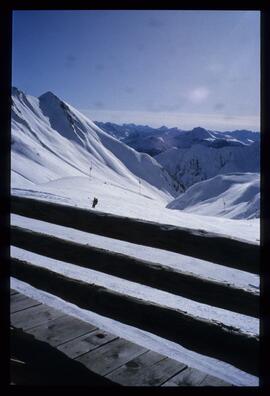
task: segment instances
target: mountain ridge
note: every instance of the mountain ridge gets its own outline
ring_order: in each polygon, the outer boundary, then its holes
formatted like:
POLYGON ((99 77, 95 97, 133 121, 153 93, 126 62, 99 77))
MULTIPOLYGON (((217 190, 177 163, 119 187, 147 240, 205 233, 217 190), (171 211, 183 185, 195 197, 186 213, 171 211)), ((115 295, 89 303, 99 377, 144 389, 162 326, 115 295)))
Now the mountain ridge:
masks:
POLYGON ((146 154, 139 153, 110 136, 70 105, 60 99, 50 91, 37 98, 25 94, 15 87, 12 91, 12 171, 19 174, 22 167, 24 171, 24 176, 32 182, 48 182, 64 176, 89 176, 90 172, 105 181, 113 179, 115 183, 125 184, 125 180, 130 186, 137 186, 141 181, 155 194, 164 194, 168 196, 175 196, 176 192, 173 180, 156 160, 146 154), (36 169, 38 174, 31 172, 30 168, 36 169))

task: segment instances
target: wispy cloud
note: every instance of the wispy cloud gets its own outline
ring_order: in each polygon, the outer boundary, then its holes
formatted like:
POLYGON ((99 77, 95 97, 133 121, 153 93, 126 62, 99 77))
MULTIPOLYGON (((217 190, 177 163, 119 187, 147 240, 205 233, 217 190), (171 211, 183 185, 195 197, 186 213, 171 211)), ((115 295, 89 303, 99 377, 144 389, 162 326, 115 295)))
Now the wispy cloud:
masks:
POLYGON ((75 65, 77 61, 76 55, 75 57, 73 54, 68 54, 65 59, 65 67, 69 68, 73 68, 75 65))
POLYGON ((206 69, 212 73, 214 73, 214 74, 222 72, 224 70, 224 66, 221 64, 217 62, 213 62, 208 64, 206 69))
POLYGON ((210 93, 209 89, 205 87, 201 86, 203 87, 197 87, 193 89, 190 92, 189 91, 187 96, 189 100, 193 103, 197 104, 205 101, 208 97, 210 93))
POLYGON ((164 125, 171 127, 178 127, 181 129, 191 129, 198 126, 214 130, 225 131, 239 129, 247 129, 256 131, 260 131, 260 118, 256 115, 240 116, 236 115, 216 114, 185 113, 177 112, 165 112, 143 111, 127 111, 92 109, 84 109, 80 111, 92 120, 107 122, 124 123, 132 123, 157 127, 164 125))

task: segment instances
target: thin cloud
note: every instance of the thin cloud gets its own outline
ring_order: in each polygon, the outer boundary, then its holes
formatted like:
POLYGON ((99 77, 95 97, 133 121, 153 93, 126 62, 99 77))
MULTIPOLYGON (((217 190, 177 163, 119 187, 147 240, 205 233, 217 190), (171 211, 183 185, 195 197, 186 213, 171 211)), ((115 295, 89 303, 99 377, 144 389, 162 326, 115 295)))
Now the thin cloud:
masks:
POLYGON ((77 60, 76 56, 75 56, 72 54, 68 54, 65 59, 65 67, 70 68, 74 67, 75 63, 76 65, 77 60))
POLYGON ((120 124, 125 123, 132 123, 157 127, 164 125, 171 127, 178 127, 181 129, 191 129, 198 126, 213 130, 226 131, 240 129, 246 129, 256 131, 260 131, 260 117, 255 115, 246 116, 214 114, 186 113, 176 112, 165 112, 143 111, 130 111, 126 110, 122 111, 116 110, 84 109, 80 111, 92 120, 101 121, 106 122, 106 121, 120 124))
POLYGON ((197 87, 189 92, 187 96, 190 101, 195 104, 204 102, 208 97, 210 93, 209 89, 205 87, 197 87))
POLYGON ((215 104, 214 107, 215 110, 221 110, 225 108, 225 104, 220 102, 219 102, 215 104))

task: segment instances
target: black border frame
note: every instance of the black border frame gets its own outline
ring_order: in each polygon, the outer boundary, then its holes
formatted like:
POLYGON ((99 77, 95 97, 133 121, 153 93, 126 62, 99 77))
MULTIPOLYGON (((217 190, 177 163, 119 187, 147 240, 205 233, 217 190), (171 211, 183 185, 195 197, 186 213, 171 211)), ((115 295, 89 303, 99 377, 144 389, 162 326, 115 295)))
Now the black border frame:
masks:
MULTIPOLYGON (((41 0, 37 1, 29 0, 11 0, 6 5, 0 4, 0 49, 1 53, 0 72, 0 90, 2 98, 0 109, 1 132, 0 157, 0 261, 0 294, 1 346, 0 357, 2 361, 1 376, 1 385, 13 391, 20 391, 24 388, 36 390, 34 387, 9 386, 9 301, 9 283, 10 209, 10 120, 12 68, 12 12, 22 10, 79 10, 98 9, 119 10, 123 9, 130 10, 149 9, 170 10, 253 10, 261 11, 261 221, 260 225, 261 237, 261 269, 260 328, 261 339, 260 344, 260 386, 256 388, 247 387, 231 388, 182 388, 183 392, 196 392, 208 394, 212 392, 233 392, 256 393, 270 389, 270 366, 268 353, 270 328, 270 268, 268 262, 270 242, 270 173, 268 149, 270 145, 270 64, 269 48, 270 30, 270 5, 266 6, 263 1, 233 1, 229 0, 224 4, 211 0, 203 2, 196 0, 178 2, 169 0, 161 7, 154 1, 132 1, 114 2, 113 6, 106 1, 92 2, 79 0, 73 1, 68 4, 59 0, 41 0)), ((176 388, 155 389, 155 392, 175 392, 176 388)), ((147 392, 154 389, 136 388, 140 392, 147 392)), ((123 387, 124 391, 132 392, 136 389, 123 387)), ((45 387, 45 392, 52 387, 45 387)), ((62 389, 69 390, 65 387, 57 387, 62 389)), ((87 389, 94 392, 95 388, 87 389)), ((38 387, 39 392, 44 389, 38 387)), ((69 389, 74 393, 74 388, 69 389)), ((118 388, 117 393, 122 391, 118 388)))

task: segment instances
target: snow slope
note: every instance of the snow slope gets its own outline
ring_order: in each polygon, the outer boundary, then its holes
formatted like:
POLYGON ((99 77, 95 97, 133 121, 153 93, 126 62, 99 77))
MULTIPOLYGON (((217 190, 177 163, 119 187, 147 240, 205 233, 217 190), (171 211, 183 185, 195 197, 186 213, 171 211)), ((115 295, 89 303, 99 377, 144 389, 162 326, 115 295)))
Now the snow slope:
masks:
POLYGON ((182 187, 187 188, 196 182, 210 178, 218 174, 237 172, 259 172, 259 167, 260 133, 244 130, 239 130, 228 132, 222 132, 207 130, 200 127, 195 128, 190 131, 184 131, 177 128, 169 128, 163 127, 156 129, 150 127, 131 124, 126 124, 120 125, 109 123, 96 123, 103 126, 106 131, 137 150, 152 155, 168 172, 171 176, 179 182, 182 187))
POLYGON ((168 199, 175 195, 172 179, 153 158, 148 155, 139 153, 105 133, 93 123, 71 106, 62 101, 53 94, 49 92, 37 98, 27 95, 13 87, 12 104, 12 187, 25 184, 29 188, 29 183, 40 184, 66 177, 83 176, 89 178, 90 175, 104 182, 110 181, 117 185, 138 191, 141 183, 148 195, 164 199, 168 199))
POLYGON ((218 216, 235 219, 250 219, 259 217, 260 205, 260 179, 258 173, 235 173, 237 174, 218 175, 210 179, 194 184, 184 193, 168 204, 166 208, 183 210, 187 212, 214 216, 218 216))
POLYGON ((154 157, 167 170, 185 189, 200 181, 208 179, 220 174, 225 174, 239 172, 260 172, 259 142, 255 142, 249 145, 233 146, 229 145, 217 148, 200 144, 195 144, 188 148, 172 148, 154 157))

